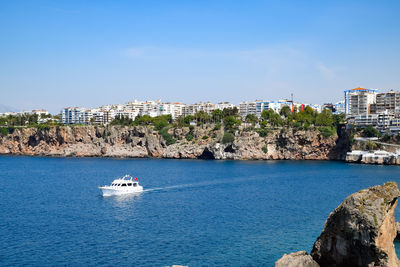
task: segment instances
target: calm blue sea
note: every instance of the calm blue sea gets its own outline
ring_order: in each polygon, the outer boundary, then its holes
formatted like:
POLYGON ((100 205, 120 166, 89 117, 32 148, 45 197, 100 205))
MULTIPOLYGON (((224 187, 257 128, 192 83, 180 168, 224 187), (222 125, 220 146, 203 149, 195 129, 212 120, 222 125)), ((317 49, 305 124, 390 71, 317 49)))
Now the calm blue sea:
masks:
POLYGON ((10 157, 2 156, 0 162, 0 265, 29 266, 65 265, 84 266, 104 265, 141 266, 168 266, 174 264, 194 266, 270 266, 285 253, 301 250, 310 251, 330 212, 341 203, 346 196, 363 188, 389 181, 400 181, 400 168, 395 166, 372 166, 320 161, 222 161, 133 159, 68 158, 10 157), (127 173, 137 176, 145 189, 162 188, 135 195, 120 197, 102 197, 96 186, 108 184, 116 177, 127 173))

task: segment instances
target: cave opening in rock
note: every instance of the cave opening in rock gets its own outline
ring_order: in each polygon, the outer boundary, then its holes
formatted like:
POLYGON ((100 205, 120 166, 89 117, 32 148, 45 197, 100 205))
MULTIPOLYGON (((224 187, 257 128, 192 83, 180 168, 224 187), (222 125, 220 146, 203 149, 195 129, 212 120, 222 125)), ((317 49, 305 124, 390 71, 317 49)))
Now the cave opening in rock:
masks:
POLYGON ((224 152, 235 153, 235 151, 232 146, 232 144, 228 145, 224 150, 224 152))
POLYGON ((30 136, 28 141, 28 145, 32 147, 36 146, 39 142, 38 141, 34 136, 30 136))
POLYGON ((214 154, 207 148, 205 148, 203 152, 198 158, 201 159, 215 159, 214 154))

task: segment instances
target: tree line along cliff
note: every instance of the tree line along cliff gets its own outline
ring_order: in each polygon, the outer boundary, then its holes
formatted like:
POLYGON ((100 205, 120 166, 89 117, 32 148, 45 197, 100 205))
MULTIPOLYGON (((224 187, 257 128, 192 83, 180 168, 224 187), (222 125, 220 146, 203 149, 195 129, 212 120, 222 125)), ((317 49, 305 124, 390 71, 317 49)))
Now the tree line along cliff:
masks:
POLYGON ((236 108, 220 110, 214 110, 209 114, 203 111, 199 111, 193 116, 180 117, 173 121, 171 115, 166 115, 155 117, 145 116, 138 116, 133 120, 126 117, 116 117, 108 126, 92 125, 82 125, 68 126, 56 124, 31 124, 21 127, 9 126, 15 121, 10 118, 6 121, 8 127, 0 127, 0 154, 91 157, 141 157, 174 158, 227 159, 343 159, 349 146, 345 132, 342 128, 343 116, 333 114, 327 110, 318 113, 309 107, 297 112, 286 106, 281 109, 279 114, 271 110, 264 110, 259 118, 251 113, 242 120, 236 108))

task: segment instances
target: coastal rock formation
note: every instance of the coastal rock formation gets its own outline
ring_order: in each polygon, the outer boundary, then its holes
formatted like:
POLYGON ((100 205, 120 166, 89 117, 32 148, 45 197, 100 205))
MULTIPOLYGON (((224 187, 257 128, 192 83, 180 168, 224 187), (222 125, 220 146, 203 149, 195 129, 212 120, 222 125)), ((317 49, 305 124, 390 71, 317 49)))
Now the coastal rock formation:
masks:
POLYGON ((319 264, 315 261, 313 259, 310 255, 308 255, 306 251, 301 251, 294 253, 292 253, 288 254, 290 255, 284 254, 284 256, 275 263, 275 267, 319 267, 319 264))
POLYGON ((325 224, 323 231, 316 241, 310 255, 320 266, 334 266, 338 267, 343 266, 400 266, 400 262, 396 254, 393 241, 397 234, 394 212, 400 192, 397 183, 390 182, 380 186, 376 186, 365 189, 351 195, 330 214, 325 224))
POLYGON ((288 159, 298 160, 309 159, 314 160, 343 159, 346 151, 343 150, 340 140, 336 134, 324 139, 318 129, 303 131, 296 131, 292 129, 283 129, 270 130, 266 136, 262 137, 255 131, 238 130, 235 134, 235 140, 230 144, 221 144, 223 130, 214 131, 211 127, 204 126, 192 128, 193 140, 187 141, 185 136, 190 131, 188 127, 175 128, 169 129, 169 133, 177 141, 169 146, 164 139, 153 127, 139 126, 132 127, 122 126, 58 126, 41 129, 35 128, 18 128, 6 136, 0 136, 0 154, 45 156, 80 157, 139 157, 201 159, 235 159, 242 160, 259 159, 263 160, 270 159, 288 159))
POLYGON ((322 266, 400 266, 394 247, 393 241, 397 233, 395 223, 394 212, 400 192, 396 183, 392 182, 379 186, 375 186, 355 193, 346 198, 343 203, 330 214, 327 220, 323 231, 315 243, 311 253, 312 257, 322 266))

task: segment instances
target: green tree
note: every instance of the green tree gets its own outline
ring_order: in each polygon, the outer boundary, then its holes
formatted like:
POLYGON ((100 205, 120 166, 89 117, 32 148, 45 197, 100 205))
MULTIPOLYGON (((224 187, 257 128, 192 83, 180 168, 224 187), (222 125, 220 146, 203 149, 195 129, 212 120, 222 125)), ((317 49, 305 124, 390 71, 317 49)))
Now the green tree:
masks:
POLYGON ((239 113, 237 107, 233 107, 235 108, 224 108, 223 111, 223 117, 225 118, 229 116, 238 117, 239 117, 239 113))
POLYGON ((252 123, 254 125, 258 123, 258 119, 256 115, 254 114, 248 114, 245 119, 246 122, 248 123, 252 123))
POLYGON ((337 126, 341 124, 344 124, 345 122, 345 114, 343 113, 339 114, 333 114, 332 117, 334 125, 337 126))
POLYGON ((194 116, 190 115, 189 115, 185 117, 184 116, 184 121, 185 125, 190 125, 190 122, 194 120, 194 116))
POLYGON ((332 126, 334 121, 333 120, 331 111, 327 109, 324 109, 323 111, 316 116, 315 123, 316 126, 332 126))
POLYGON ((140 116, 140 115, 136 117, 134 123, 137 125, 151 125, 153 122, 153 118, 151 116, 147 115, 140 116))
POLYGON ((362 135, 365 137, 380 137, 381 135, 381 134, 377 129, 372 126, 370 126, 366 127, 362 132, 362 135))
POLYGON ((267 109, 269 110, 263 110, 261 114, 261 118, 264 120, 268 121, 275 112, 271 109, 267 109))
POLYGON ((232 130, 241 124, 241 122, 238 118, 237 120, 234 116, 228 116, 224 118, 224 126, 226 130, 232 130))
MULTIPOLYGON (((129 116, 125 116, 119 115, 121 116, 116 116, 110 123, 110 125, 119 125, 128 126, 133 124, 133 120, 128 117, 129 116)), ((95 122, 95 118, 91 118, 90 122, 95 122)))
POLYGON ((376 150, 377 146, 378 145, 374 142, 370 141, 368 141, 366 145, 366 149, 371 151, 372 150, 376 150))
POLYGON ((198 112, 194 115, 194 119, 195 118, 197 122, 203 123, 207 123, 211 121, 211 116, 207 113, 204 111, 200 111, 198 112))
POLYGON ((283 121, 279 114, 278 114, 274 112, 271 116, 269 120, 270 124, 273 126, 279 126, 283 125, 283 121))
POLYGON ((155 127, 155 129, 159 131, 160 130, 167 126, 171 123, 172 123, 172 119, 171 115, 161 115, 163 116, 158 116, 153 118, 152 122, 155 127))
POLYGON ((290 115, 292 114, 291 108, 288 106, 286 105, 282 107, 279 113, 280 115, 285 117, 286 118, 290 115))
POLYGON ((214 111, 213 109, 211 113, 212 121, 216 123, 221 122, 224 116, 224 112, 223 111, 219 109, 215 109, 214 111))

